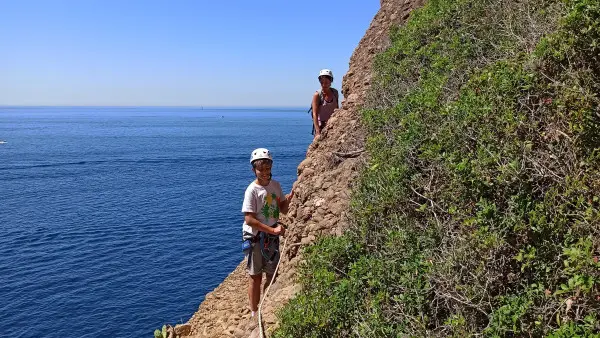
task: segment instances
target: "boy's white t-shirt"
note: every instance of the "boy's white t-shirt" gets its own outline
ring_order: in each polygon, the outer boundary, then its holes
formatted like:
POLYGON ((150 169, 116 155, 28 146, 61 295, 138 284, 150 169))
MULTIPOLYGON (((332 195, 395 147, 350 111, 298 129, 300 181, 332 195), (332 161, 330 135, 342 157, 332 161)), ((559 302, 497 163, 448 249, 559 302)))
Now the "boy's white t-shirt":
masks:
MULTIPOLYGON (((246 188, 242 209, 242 213, 251 212, 256 214, 256 218, 262 223, 269 226, 275 225, 278 221, 280 212, 279 203, 285 197, 283 194, 280 183, 272 179, 267 186, 261 186, 254 181, 246 188)), ((259 229, 254 229, 244 221, 243 228, 244 235, 251 233, 255 236, 259 233, 259 229)))

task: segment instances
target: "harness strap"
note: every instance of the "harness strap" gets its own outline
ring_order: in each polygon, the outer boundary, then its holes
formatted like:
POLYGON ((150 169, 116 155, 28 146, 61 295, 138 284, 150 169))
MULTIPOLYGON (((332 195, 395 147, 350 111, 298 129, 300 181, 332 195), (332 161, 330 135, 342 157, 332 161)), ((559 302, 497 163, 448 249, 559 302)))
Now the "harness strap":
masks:
POLYGON ((259 232, 260 238, 260 245, 261 253, 265 259, 266 259, 270 262, 274 260, 278 257, 279 253, 279 236, 267 234, 263 232, 259 232))

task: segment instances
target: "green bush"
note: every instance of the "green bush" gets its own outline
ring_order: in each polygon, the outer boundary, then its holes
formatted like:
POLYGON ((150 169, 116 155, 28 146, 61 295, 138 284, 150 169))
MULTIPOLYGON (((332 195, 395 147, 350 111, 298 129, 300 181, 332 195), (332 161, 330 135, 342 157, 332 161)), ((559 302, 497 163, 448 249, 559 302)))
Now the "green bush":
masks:
POLYGON ((302 292, 281 310, 278 337, 301 337, 493 336, 545 336, 558 337, 599 335, 600 327, 596 314, 600 309, 600 107, 600 3, 596 0, 431 0, 425 7, 412 13, 408 23, 391 31, 391 46, 374 61, 375 77, 362 121, 368 132, 369 164, 363 171, 351 202, 352 228, 340 238, 326 238, 307 250, 307 261, 301 272, 302 292))

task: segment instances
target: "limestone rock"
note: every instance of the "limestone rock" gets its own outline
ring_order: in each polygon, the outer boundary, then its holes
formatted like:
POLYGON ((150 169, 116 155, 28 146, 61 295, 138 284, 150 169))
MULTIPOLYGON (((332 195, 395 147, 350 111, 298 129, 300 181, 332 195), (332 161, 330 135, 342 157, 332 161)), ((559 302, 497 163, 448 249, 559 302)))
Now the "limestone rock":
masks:
POLYGON ((177 336, 186 336, 190 334, 192 329, 191 325, 189 324, 177 324, 175 327, 175 332, 177 336))

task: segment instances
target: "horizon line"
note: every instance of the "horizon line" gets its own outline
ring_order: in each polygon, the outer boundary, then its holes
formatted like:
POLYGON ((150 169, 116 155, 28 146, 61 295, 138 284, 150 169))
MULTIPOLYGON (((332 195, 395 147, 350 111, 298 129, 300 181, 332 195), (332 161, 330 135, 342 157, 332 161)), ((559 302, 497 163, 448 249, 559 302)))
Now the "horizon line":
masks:
POLYGON ((91 108, 89 107, 96 108, 182 108, 205 109, 203 108, 212 109, 252 108, 271 109, 304 109, 304 106, 275 106, 267 105, 269 106, 251 105, 233 105, 229 106, 223 105, 210 106, 196 105, 6 105, 0 104, 0 108, 91 108))

